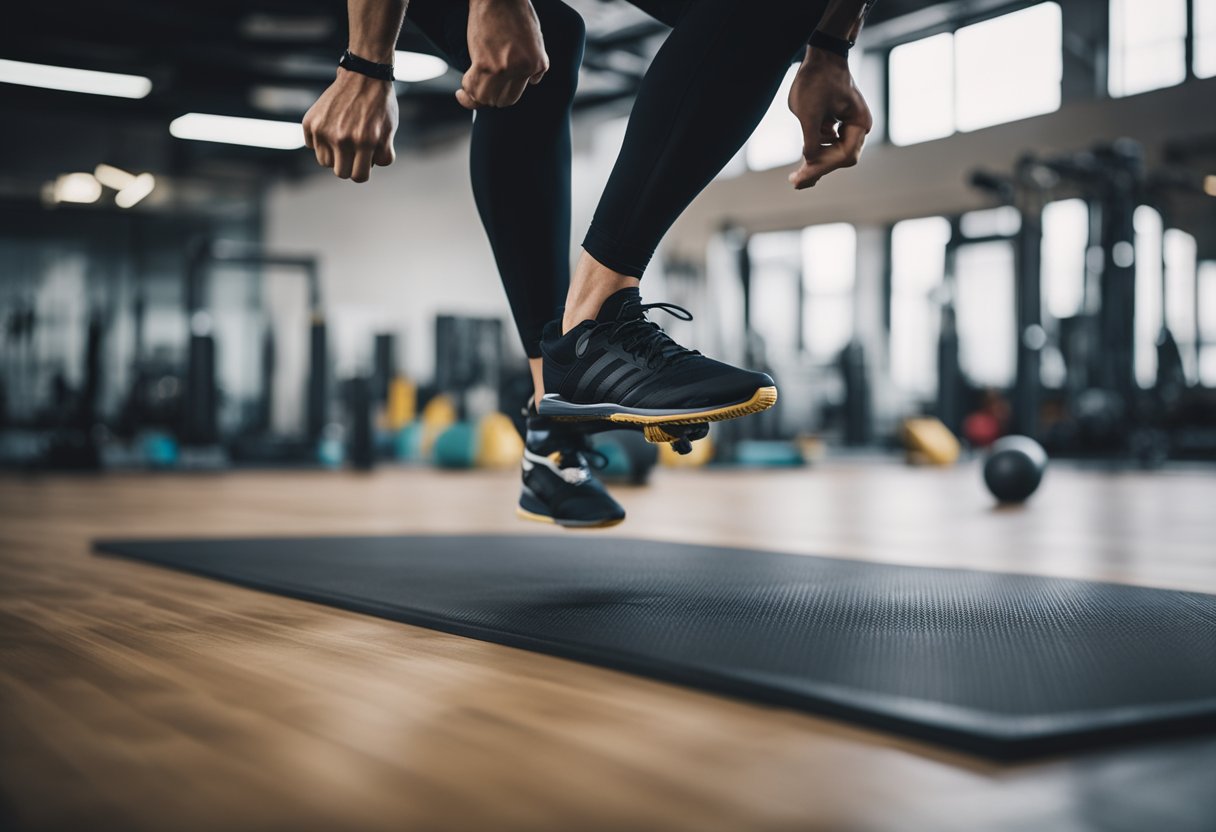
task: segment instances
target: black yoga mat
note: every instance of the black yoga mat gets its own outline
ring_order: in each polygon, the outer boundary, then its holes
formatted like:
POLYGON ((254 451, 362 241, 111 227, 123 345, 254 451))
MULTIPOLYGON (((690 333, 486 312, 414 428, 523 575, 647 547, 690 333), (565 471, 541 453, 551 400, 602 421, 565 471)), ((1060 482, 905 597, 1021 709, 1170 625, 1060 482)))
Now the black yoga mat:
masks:
POLYGON ((1216 728, 1216 595, 981 571, 913 567, 608 537, 422 536, 288 539, 102 541, 97 549, 255 588, 466 636, 561 656, 709 690, 807 710, 1000 758, 1073 750, 1099 741, 1216 728))

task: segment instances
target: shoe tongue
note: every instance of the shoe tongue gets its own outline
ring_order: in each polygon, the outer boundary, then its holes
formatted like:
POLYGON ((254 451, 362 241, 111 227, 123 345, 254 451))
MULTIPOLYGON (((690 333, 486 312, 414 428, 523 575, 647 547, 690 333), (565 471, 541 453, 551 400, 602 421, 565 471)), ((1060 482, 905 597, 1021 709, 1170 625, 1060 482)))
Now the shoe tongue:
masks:
POLYGON ((603 303, 596 318, 596 323, 604 323, 613 322, 625 318, 640 317, 642 313, 638 309, 641 304, 640 291, 638 287, 629 287, 620 290, 608 297, 603 303))

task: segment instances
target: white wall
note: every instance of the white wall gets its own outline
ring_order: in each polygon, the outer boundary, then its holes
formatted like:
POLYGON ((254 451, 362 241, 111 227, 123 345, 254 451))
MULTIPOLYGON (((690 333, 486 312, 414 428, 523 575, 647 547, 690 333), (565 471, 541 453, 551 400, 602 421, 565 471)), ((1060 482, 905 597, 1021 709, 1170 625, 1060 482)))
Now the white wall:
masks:
MULTIPOLYGON (((508 345, 511 357, 524 360, 492 256, 476 211, 468 175, 468 135, 440 147, 400 152, 393 166, 374 169, 371 181, 360 186, 319 173, 301 182, 277 184, 270 189, 265 208, 265 246, 273 252, 317 254, 321 259, 322 289, 336 371, 340 377, 370 366, 373 334, 377 332, 397 332, 401 346, 400 365, 415 378, 428 381, 433 373, 434 315, 448 313, 503 317, 508 345)), ((572 259, 576 253, 623 137, 623 121, 611 114, 580 122, 575 137, 572 259)))
POLYGON ((345 375, 370 367, 375 332, 399 332, 402 367, 417 378, 428 379, 433 361, 433 318, 437 312, 502 316, 508 314, 488 244, 481 232, 468 182, 466 141, 426 153, 401 154, 392 167, 375 169, 370 183, 359 185, 318 174, 301 182, 275 185, 266 200, 265 246, 269 251, 314 254, 320 258, 323 298, 337 374, 345 375))

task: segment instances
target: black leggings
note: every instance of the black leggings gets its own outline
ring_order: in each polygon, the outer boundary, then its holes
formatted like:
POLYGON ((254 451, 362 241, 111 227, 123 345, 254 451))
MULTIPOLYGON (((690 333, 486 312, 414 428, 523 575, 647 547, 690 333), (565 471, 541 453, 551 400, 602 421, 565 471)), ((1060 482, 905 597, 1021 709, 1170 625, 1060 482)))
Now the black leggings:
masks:
MULTIPOLYGON (((634 4, 673 29, 655 57, 640 86, 620 153, 582 246, 590 256, 615 271, 640 278, 662 237, 680 214, 742 146, 768 108, 791 61, 816 25, 828 0, 633 0, 634 4)), ((562 304, 569 281, 571 112, 585 35, 582 17, 559 0, 533 0, 550 61, 550 71, 512 107, 476 111, 471 146, 471 176, 475 198, 527 356, 538 357, 541 331, 562 304)), ((411 0, 407 16, 459 71, 470 66, 466 35, 468 4, 459 0, 411 0)))

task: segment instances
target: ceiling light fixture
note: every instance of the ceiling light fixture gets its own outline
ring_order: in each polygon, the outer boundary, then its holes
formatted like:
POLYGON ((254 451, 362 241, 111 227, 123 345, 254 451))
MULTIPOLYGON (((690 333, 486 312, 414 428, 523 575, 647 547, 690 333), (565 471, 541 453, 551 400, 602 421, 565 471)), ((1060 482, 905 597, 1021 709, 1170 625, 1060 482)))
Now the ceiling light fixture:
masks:
POLYGON ((134 206, 150 194, 155 187, 156 181, 153 175, 149 173, 143 173, 134 177, 132 182, 116 194, 115 203, 118 207, 126 209, 134 206))
POLYGON ((41 88, 136 99, 147 97, 152 88, 152 82, 148 77, 0 59, 0 82, 41 88))
POLYGON ((85 204, 94 203, 100 198, 102 191, 101 185, 92 173, 82 172, 61 174, 55 181, 52 194, 54 202, 85 204))
POLYGON ((396 51, 395 55, 394 68, 394 78, 399 81, 408 82, 416 82, 430 80, 441 76, 448 71, 448 64, 442 59, 436 56, 427 54, 407 51, 396 51))
POLYGON ((189 113, 173 120, 169 126, 170 132, 175 138, 287 150, 296 149, 304 145, 303 129, 299 123, 198 113, 189 113))
POLYGON ((115 190, 120 191, 129 186, 136 179, 135 175, 116 167, 106 164, 97 164, 92 175, 103 185, 115 190))

